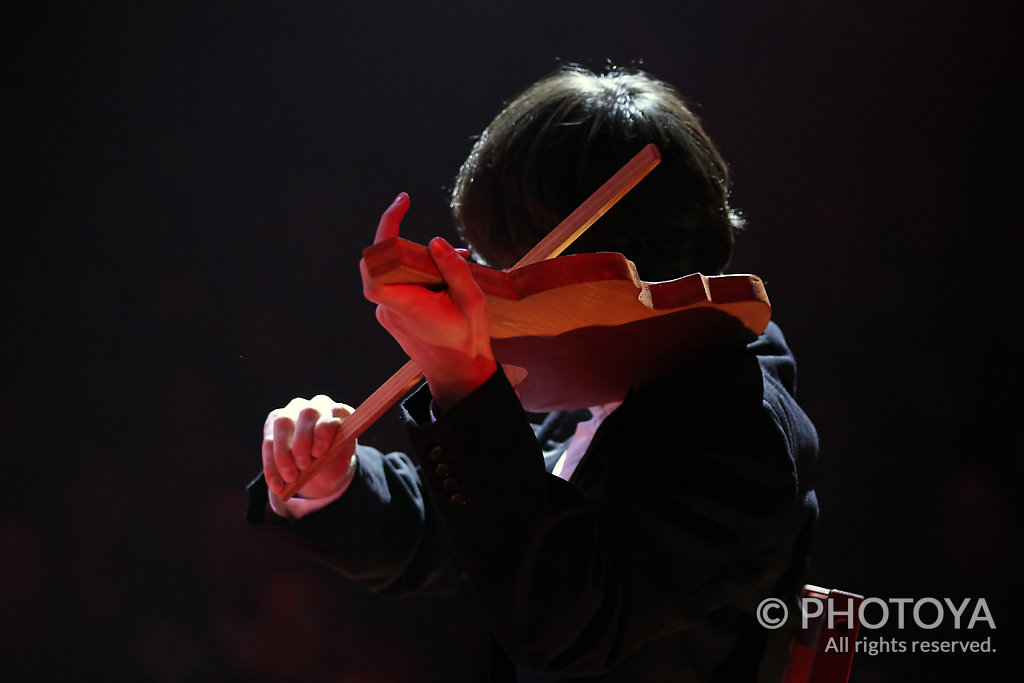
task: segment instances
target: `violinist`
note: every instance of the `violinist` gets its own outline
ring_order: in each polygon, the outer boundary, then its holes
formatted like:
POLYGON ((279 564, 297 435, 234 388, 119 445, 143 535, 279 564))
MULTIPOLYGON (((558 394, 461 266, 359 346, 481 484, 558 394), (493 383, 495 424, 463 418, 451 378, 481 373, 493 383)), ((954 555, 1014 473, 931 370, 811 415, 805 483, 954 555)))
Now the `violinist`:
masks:
MULTIPOLYGON (((438 237, 429 243, 429 254, 448 286, 440 291, 413 285, 378 285, 364 272, 364 295, 377 305, 377 318, 422 370, 427 382, 402 405, 410 425, 410 452, 384 454, 360 444, 322 469, 290 500, 277 495, 326 449, 349 408, 325 396, 296 400, 270 413, 264 427, 263 474, 250 485, 249 522, 378 593, 395 597, 449 593, 480 626, 478 642, 456 644, 465 681, 779 681, 787 660, 789 631, 765 631, 754 618, 757 605, 769 596, 795 602, 818 506, 809 475, 817 452, 816 430, 794 399, 795 361, 775 323, 746 347, 722 349, 627 393, 622 400, 580 411, 554 413, 533 425, 492 352, 488 308, 462 253, 438 237)), ((599 74, 569 66, 534 84, 507 105, 481 134, 458 174, 450 202, 458 229, 475 260, 496 268, 508 268, 645 144, 655 143, 663 162, 570 247, 573 252, 614 251, 625 255, 647 281, 675 279, 691 273, 720 274, 727 265, 740 221, 728 204, 728 168, 676 90, 642 72, 615 70, 599 74)), ((403 193, 384 213, 377 228, 377 241, 397 235, 410 201, 403 193)))

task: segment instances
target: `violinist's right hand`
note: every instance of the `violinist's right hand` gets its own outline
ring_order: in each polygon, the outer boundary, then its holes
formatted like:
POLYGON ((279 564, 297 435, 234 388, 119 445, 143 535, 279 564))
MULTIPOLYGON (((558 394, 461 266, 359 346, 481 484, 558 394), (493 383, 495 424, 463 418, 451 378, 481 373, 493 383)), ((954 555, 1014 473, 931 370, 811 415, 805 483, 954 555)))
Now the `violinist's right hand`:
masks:
MULTIPOLYGON (((331 443, 342 420, 354 411, 350 406, 336 402, 323 394, 310 399, 295 398, 284 407, 271 411, 265 421, 262 448, 264 476, 270 490, 276 497, 316 458, 324 454, 331 443)), ((341 454, 319 470, 307 484, 295 494, 300 498, 319 499, 335 495, 349 483, 355 463, 355 441, 345 447, 347 452, 341 454)))

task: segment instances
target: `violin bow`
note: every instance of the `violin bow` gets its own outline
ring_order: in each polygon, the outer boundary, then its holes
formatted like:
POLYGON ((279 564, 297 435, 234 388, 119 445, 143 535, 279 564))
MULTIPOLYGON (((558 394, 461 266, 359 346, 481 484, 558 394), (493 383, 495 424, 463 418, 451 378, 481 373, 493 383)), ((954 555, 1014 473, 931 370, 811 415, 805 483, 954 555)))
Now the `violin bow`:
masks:
MULTIPOLYGON (((509 270, 514 270, 533 263, 557 257, 649 173, 660 162, 661 156, 655 144, 648 144, 557 226, 509 270)), ((285 487, 278 499, 285 501, 295 495, 319 470, 347 450, 347 446, 365 431, 422 379, 422 372, 411 359, 362 402, 340 425, 328 449, 301 471, 296 479, 285 487)))

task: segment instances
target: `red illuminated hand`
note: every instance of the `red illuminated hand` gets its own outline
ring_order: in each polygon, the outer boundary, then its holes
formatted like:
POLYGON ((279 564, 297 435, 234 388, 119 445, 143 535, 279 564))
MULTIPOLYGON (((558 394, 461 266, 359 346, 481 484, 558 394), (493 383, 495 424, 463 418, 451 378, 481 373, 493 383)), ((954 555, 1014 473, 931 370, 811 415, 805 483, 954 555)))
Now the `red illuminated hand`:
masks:
MULTIPOLYGON (((366 299, 378 304, 376 317, 421 369, 429 384, 431 392, 442 410, 449 408, 484 383, 497 370, 490 343, 490 323, 485 297, 472 276, 468 264, 460 253, 442 238, 436 238, 429 243, 429 253, 448 288, 442 291, 434 291, 418 285, 373 285, 364 262, 360 262, 366 299)), ((409 206, 409 197, 403 192, 382 215, 376 234, 375 243, 398 235, 401 221, 409 206)))
MULTIPOLYGON (((265 423, 262 450, 264 474, 269 490, 279 496, 287 484, 294 481, 302 470, 326 451, 343 419, 354 411, 351 407, 336 402, 324 395, 319 395, 310 400, 298 398, 292 400, 286 407, 274 410, 268 416, 265 423)), ((350 478, 349 470, 355 447, 354 441, 348 450, 320 469, 298 493, 298 497, 312 499, 324 498, 340 490, 350 478)))

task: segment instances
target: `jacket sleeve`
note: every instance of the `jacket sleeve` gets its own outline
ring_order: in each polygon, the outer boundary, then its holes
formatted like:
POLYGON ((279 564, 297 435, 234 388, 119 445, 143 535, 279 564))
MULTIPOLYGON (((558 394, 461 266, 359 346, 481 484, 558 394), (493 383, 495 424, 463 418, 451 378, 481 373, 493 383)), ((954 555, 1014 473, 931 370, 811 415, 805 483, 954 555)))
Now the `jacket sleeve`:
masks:
POLYGON ((360 444, 357 449, 359 469, 345 493, 334 503, 294 521, 281 518, 270 509, 265 481, 261 475, 250 483, 247 520, 253 526, 379 594, 396 597, 420 594, 450 594, 458 589, 459 572, 443 538, 434 512, 425 502, 421 489, 418 469, 404 453, 383 453, 360 444))

